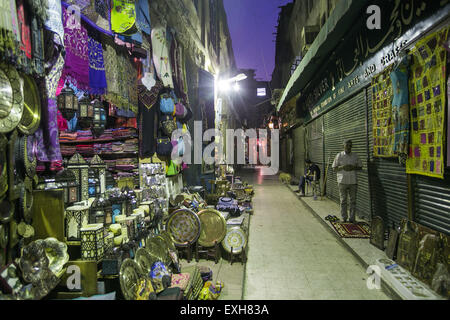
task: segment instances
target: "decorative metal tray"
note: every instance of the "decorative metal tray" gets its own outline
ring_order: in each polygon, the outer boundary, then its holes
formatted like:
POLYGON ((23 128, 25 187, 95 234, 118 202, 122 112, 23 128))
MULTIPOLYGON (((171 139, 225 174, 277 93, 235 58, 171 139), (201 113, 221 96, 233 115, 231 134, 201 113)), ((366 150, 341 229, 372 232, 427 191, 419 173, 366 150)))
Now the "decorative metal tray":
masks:
POLYGON ((237 254, 241 253, 243 249, 245 249, 247 242, 247 237, 244 231, 239 227, 231 227, 233 228, 229 228, 227 233, 223 241, 222 240, 222 245, 225 250, 230 253, 237 254))
POLYGON ((158 261, 158 258, 146 248, 140 248, 136 251, 135 260, 138 264, 143 272, 148 276, 154 263, 158 261))
POLYGON ((214 246, 216 242, 219 243, 224 239, 227 232, 227 226, 226 221, 219 211, 212 209, 206 209, 199 212, 198 216, 201 222, 201 230, 200 235, 198 239, 199 244, 205 247, 210 247, 214 246))
POLYGON ((122 262, 120 270, 120 284, 123 296, 127 300, 136 300, 137 288, 139 281, 143 275, 143 272, 139 266, 134 260, 127 258, 122 262))
POLYGON ((174 212, 170 215, 166 224, 166 229, 171 235, 173 239, 176 246, 187 246, 193 243, 197 240, 200 235, 201 223, 198 215, 194 212, 188 209, 179 209, 174 212))

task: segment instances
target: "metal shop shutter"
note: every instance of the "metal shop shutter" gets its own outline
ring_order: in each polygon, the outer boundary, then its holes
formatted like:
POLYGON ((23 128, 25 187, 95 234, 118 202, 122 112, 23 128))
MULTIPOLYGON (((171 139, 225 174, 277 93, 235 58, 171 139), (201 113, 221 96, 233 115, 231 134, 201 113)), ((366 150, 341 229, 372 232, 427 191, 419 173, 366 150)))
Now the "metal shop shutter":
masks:
POLYGON ((353 97, 341 104, 324 115, 325 149, 324 158, 327 162, 329 158, 330 166, 327 178, 326 192, 328 197, 339 202, 339 193, 336 174, 331 168, 332 163, 336 155, 343 150, 343 139, 350 138, 353 142, 353 147, 352 152, 357 153, 363 164, 363 170, 358 172, 358 185, 357 202, 356 206, 357 210, 357 216, 370 219, 371 213, 371 204, 368 173, 368 161, 367 112, 366 93, 364 89, 353 97))
POLYGON ((287 140, 288 139, 284 138, 281 140, 280 147, 281 166, 281 171, 286 172, 287 172, 287 140))
POLYGON ((313 162, 318 165, 321 171, 321 180, 324 172, 324 162, 323 145, 324 141, 323 134, 323 117, 320 117, 307 125, 305 134, 306 136, 306 152, 307 158, 313 162))
POLYGON ((386 227, 399 226, 403 218, 408 218, 408 195, 407 177, 405 167, 399 164, 398 158, 379 158, 373 156, 373 133, 372 110, 372 90, 367 90, 368 111, 369 143, 369 169, 370 185, 372 204, 372 216, 380 216, 383 220, 386 227))
POLYGON ((450 235, 450 169, 447 168, 444 175, 444 180, 434 178, 420 175, 413 175, 414 201, 414 209, 415 221, 422 225, 445 234, 450 235))
POLYGON ((305 156, 305 128, 302 126, 295 129, 294 128, 293 134, 294 146, 293 144, 294 150, 294 176, 298 178, 302 177, 304 173, 305 162, 304 164, 305 156))

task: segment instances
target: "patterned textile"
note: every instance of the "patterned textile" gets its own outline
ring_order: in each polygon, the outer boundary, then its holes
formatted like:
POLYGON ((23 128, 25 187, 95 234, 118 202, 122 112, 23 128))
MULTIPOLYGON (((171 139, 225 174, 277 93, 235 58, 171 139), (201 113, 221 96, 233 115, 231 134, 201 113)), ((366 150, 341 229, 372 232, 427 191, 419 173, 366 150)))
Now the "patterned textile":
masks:
MULTIPOLYGON (((64 57, 61 53, 58 53, 58 57, 55 64, 54 65, 51 69, 47 76, 45 78, 46 84, 47 96, 55 99, 57 94, 59 94, 58 90, 57 92, 58 86, 58 82, 60 79, 64 66, 65 62, 64 57)), ((58 89, 61 91, 62 87, 58 89)))
POLYGON ((401 164, 406 164, 409 148, 410 121, 409 114, 409 96, 408 85, 409 57, 405 57, 401 62, 390 74, 393 88, 392 117, 394 132, 394 137, 393 154, 398 155, 401 164))
POLYGON ((370 238, 370 227, 368 224, 364 223, 354 224, 354 223, 332 222, 330 222, 331 224, 339 235, 340 237, 345 238, 370 238))
POLYGON ((155 66, 156 72, 158 76, 166 87, 173 88, 172 71, 169 54, 169 49, 171 44, 167 38, 166 28, 161 26, 152 27, 151 36, 153 52, 153 59, 155 66))
POLYGON ((135 24, 136 17, 135 6, 135 0, 112 0, 111 17, 111 28, 113 32, 120 33, 125 33, 131 29, 135 24))
POLYGON ((62 161, 62 158, 59 144, 58 133, 57 113, 57 109, 56 100, 52 99, 48 99, 48 108, 42 108, 41 121, 40 126, 34 135, 37 146, 37 159, 42 162, 55 161, 62 161))
POLYGON ((49 7, 48 10, 48 18, 44 25, 50 30, 54 32, 59 36, 61 43, 63 42, 64 36, 64 30, 62 20, 62 12, 61 1, 59 0, 48 0, 49 7))
POLYGON ((445 165, 444 161, 445 131, 445 98, 447 52, 442 44, 447 40, 449 28, 448 27, 419 41, 411 52, 413 59, 411 70, 411 76, 409 81, 410 91, 410 101, 412 128, 411 133, 411 141, 409 153, 409 157, 407 160, 407 174, 419 174, 444 179, 444 169, 445 165))
MULTIPOLYGON (((24 7, 24 0, 17 0, 17 16, 19 24, 20 36, 21 34, 20 40, 21 40, 20 44, 20 48, 28 59, 31 59, 31 37, 29 21, 27 12, 24 7)), ((26 63, 25 61, 21 61, 20 65, 21 64, 25 65, 26 63)))
POLYGON ((185 290, 189 282, 190 276, 190 274, 188 273, 181 273, 179 274, 173 274, 172 277, 171 287, 179 287, 181 290, 185 290))
POLYGON ((393 133, 392 110, 392 85, 390 77, 389 78, 390 69, 388 69, 372 79, 373 105, 372 115, 373 121, 374 157, 394 157, 393 148, 393 133))
POLYGON ((69 13, 64 7, 63 9, 64 41, 64 45, 66 49, 65 66, 58 86, 62 87, 67 79, 71 81, 77 88, 88 91, 89 87, 89 63, 88 36, 87 31, 82 24, 77 22, 76 18, 69 13))
POLYGON ((106 92, 107 85, 103 55, 102 44, 89 36, 88 42, 89 54, 89 79, 90 91, 91 93, 100 95, 106 92))
POLYGON ((106 44, 105 47, 106 48, 103 52, 104 57, 105 69, 107 85, 107 93, 112 96, 117 95, 119 91, 119 81, 118 76, 119 78, 118 65, 118 59, 117 54, 113 46, 106 44))

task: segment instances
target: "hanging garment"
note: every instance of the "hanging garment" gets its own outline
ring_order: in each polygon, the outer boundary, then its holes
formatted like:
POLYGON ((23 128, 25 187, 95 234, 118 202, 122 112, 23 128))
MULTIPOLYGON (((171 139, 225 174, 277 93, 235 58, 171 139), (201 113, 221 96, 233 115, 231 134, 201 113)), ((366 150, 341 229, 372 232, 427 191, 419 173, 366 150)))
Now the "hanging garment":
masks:
POLYGON ((64 42, 64 45, 66 50, 65 63, 63 71, 58 87, 62 88, 66 80, 68 80, 74 84, 77 88, 88 91, 89 87, 89 63, 88 40, 88 36, 87 31, 75 16, 70 13, 63 7, 64 42))
POLYGON ((135 1, 133 0, 112 0, 111 17, 111 29, 115 32, 121 34, 129 32, 135 25, 136 20, 135 1))
POLYGON ((61 45, 62 44, 64 39, 64 29, 62 21, 62 12, 61 1, 59 0, 47 0, 49 6, 47 12, 47 17, 48 17, 44 24, 46 28, 53 32, 57 34, 60 40, 61 45))
POLYGON ((153 52, 153 60, 155 65, 156 73, 163 83, 165 87, 173 88, 172 70, 170 61, 169 52, 170 44, 167 38, 166 28, 161 26, 157 26, 152 28, 151 35, 152 46, 153 52))
POLYGON ((89 79, 90 93, 98 95, 102 95, 106 92, 107 84, 105 72, 105 67, 104 63, 103 52, 101 43, 97 41, 93 38, 89 37, 88 39, 89 59, 89 79))
POLYGON ((59 143, 58 134, 57 111, 57 107, 56 100, 52 99, 48 99, 47 108, 42 107, 41 119, 41 123, 39 129, 35 132, 34 136, 37 144, 37 151, 36 155, 38 160, 42 162, 62 161, 62 158, 59 143))

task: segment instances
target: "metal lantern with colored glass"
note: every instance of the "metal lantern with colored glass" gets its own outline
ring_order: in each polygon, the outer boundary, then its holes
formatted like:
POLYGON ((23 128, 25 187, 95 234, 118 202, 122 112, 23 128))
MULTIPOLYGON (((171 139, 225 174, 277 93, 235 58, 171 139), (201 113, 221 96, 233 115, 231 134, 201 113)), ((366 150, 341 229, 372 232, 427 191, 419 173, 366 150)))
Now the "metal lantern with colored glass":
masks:
POLYGON ((92 170, 95 177, 98 181, 98 187, 96 193, 99 194, 104 194, 106 190, 106 165, 104 161, 98 156, 100 155, 96 155, 90 160, 89 165, 90 170, 92 170))
POLYGON ((110 202, 105 195, 101 194, 101 195, 97 196, 91 205, 89 215, 89 223, 92 224, 99 223, 103 223, 106 229, 112 222, 112 207, 110 202))
POLYGON ((72 204, 79 201, 80 197, 80 185, 73 171, 69 170, 62 170, 56 174, 55 178, 55 182, 57 186, 64 188, 64 200, 65 204, 72 204))
POLYGON ((85 93, 83 97, 79 100, 79 117, 78 121, 81 128, 84 129, 89 129, 91 126, 93 121, 94 115, 94 107, 89 96, 85 93))
POLYGON ((94 112, 92 125, 91 130, 93 134, 97 137, 101 135, 103 132, 105 128, 107 120, 106 119, 106 113, 104 109, 103 104, 100 100, 96 99, 92 102, 93 104, 93 112, 94 112))
POLYGON ((107 192, 110 203, 111 202, 113 218, 113 223, 116 223, 115 218, 117 216, 122 215, 126 215, 126 206, 127 198, 125 194, 123 194, 119 188, 113 188, 107 191, 107 192))
POLYGON ((79 201, 83 201, 88 200, 89 196, 88 185, 88 172, 89 168, 88 164, 85 160, 79 153, 75 153, 69 161, 67 166, 67 170, 71 171, 74 173, 76 181, 79 185, 78 196, 79 201))
POLYGON ((73 89, 70 88, 68 84, 66 84, 66 87, 62 89, 60 93, 57 98, 57 102, 58 108, 61 112, 64 117, 69 120, 73 118, 75 114, 79 112, 78 105, 78 100, 73 89))
POLYGON ((88 181, 89 186, 88 189, 89 194, 89 198, 93 198, 101 194, 100 189, 100 183, 98 177, 95 172, 92 168, 89 168, 89 176, 88 181))
POLYGON ((126 202, 126 208, 125 213, 127 217, 131 215, 133 212, 133 210, 137 208, 136 195, 134 191, 127 186, 122 189, 122 193, 126 196, 127 201, 126 202))

